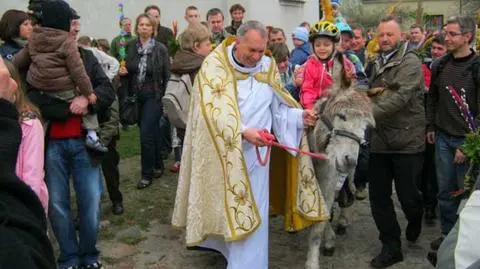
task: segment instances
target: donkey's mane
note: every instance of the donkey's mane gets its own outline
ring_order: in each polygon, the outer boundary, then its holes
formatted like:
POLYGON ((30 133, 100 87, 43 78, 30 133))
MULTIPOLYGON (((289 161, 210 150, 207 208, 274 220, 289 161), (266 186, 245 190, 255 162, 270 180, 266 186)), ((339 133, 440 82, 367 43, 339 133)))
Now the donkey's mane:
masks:
POLYGON ((324 102, 326 102, 324 106, 323 112, 325 115, 332 116, 337 113, 341 112, 354 111, 358 111, 359 115, 367 116, 371 115, 371 103, 370 99, 365 93, 354 90, 345 90, 347 91, 342 91, 335 94, 330 94, 325 98, 320 99, 315 106, 315 110, 320 113, 321 107, 324 102))

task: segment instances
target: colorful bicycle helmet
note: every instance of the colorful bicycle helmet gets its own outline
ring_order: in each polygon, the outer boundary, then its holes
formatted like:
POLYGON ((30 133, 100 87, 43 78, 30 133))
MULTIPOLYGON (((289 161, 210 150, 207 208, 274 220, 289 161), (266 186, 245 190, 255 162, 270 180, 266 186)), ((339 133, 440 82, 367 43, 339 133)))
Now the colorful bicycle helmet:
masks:
POLYGON ((338 22, 340 23, 336 23, 337 28, 340 30, 340 33, 348 33, 352 38, 354 35, 354 34, 351 28, 348 24, 343 22, 338 22))
POLYGON ((310 42, 313 42, 317 37, 321 37, 322 36, 331 38, 334 42, 338 42, 340 39, 340 33, 341 33, 337 26, 333 23, 328 21, 319 21, 313 25, 310 30, 309 34, 309 38, 310 42))

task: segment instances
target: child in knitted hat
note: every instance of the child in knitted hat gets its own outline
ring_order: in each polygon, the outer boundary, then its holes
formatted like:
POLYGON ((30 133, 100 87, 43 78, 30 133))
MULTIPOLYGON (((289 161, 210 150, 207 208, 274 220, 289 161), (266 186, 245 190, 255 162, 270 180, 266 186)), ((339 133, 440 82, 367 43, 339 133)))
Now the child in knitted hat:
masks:
MULTIPOLYGON (((18 67, 26 67, 30 64, 27 76, 27 81, 33 88, 32 90, 42 91, 46 95, 59 99, 70 102, 77 96, 81 95, 87 98, 90 104, 95 104, 97 99, 92 86, 90 79, 86 73, 76 41, 70 34, 70 27, 72 20, 79 19, 79 17, 73 9, 65 2, 60 0, 43 3, 41 7, 41 26, 34 28, 31 40, 29 41, 28 46, 16 55, 13 60, 14 64, 18 67)), ((97 151, 106 152, 109 150, 100 142, 96 131, 99 127, 98 120, 96 114, 83 115, 83 126, 87 131, 86 146, 97 151)))
POLYGON ((303 65, 311 54, 311 50, 309 42, 309 34, 305 27, 297 27, 294 31, 292 37, 295 48, 292 52, 290 59, 290 63, 293 68, 303 65))

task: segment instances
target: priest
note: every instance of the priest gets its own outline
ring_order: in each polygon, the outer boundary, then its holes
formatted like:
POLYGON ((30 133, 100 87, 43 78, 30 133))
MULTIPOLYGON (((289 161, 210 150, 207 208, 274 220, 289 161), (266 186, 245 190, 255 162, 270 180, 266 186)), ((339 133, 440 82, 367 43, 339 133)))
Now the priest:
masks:
MULTIPOLYGON (((268 229, 269 205, 270 190, 269 178, 268 148, 258 131, 265 130, 272 131, 281 144, 308 150, 308 144, 304 131, 305 127, 314 125, 318 117, 314 111, 302 109, 283 87, 275 62, 271 56, 266 55, 268 32, 264 25, 256 21, 248 21, 238 28, 236 39, 228 38, 206 58, 194 82, 182 157, 182 161, 172 222, 173 226, 186 229, 186 246, 198 246, 217 250, 223 254, 227 260, 229 269, 251 268, 268 269, 268 229), (263 160, 267 158, 267 165, 263 160)), ((329 213, 315 177, 311 160, 308 156, 300 155, 295 157, 283 158, 286 162, 272 168, 272 176, 274 170, 289 167, 291 172, 270 179, 278 184, 279 195, 285 196, 284 212, 291 222, 287 229, 300 230, 315 222, 328 220, 329 213)), ((272 151, 272 155, 285 153, 280 151, 272 151)))

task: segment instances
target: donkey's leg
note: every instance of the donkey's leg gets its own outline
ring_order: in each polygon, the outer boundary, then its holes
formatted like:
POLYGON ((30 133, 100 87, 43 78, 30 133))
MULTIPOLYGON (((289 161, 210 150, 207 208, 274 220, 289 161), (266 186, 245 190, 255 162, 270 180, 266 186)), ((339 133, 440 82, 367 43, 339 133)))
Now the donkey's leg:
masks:
POLYGON ((333 256, 333 255, 335 251, 335 243, 336 235, 334 231, 330 222, 327 222, 325 228, 324 233, 325 241, 323 253, 324 256, 333 256))
POLYGON ((305 267, 307 269, 318 269, 320 268, 319 261, 319 254, 321 243, 325 228, 326 224, 326 221, 313 225, 311 228, 309 240, 309 248, 307 256, 307 259, 305 267))
POLYGON ((353 204, 349 203, 351 198, 354 204, 356 190, 354 182, 355 169, 353 169, 349 174, 346 183, 347 190, 345 190, 346 194, 347 204, 350 204, 345 206, 340 207, 340 212, 338 220, 338 224, 336 230, 336 234, 339 235, 343 235, 345 234, 347 229, 350 225, 352 214, 353 208, 353 204))
POLYGON ((351 219, 352 215, 353 205, 352 206, 343 208, 341 208, 340 213, 338 220, 338 224, 336 232, 337 235, 344 235, 346 232, 347 227, 349 227, 351 223, 351 219))

